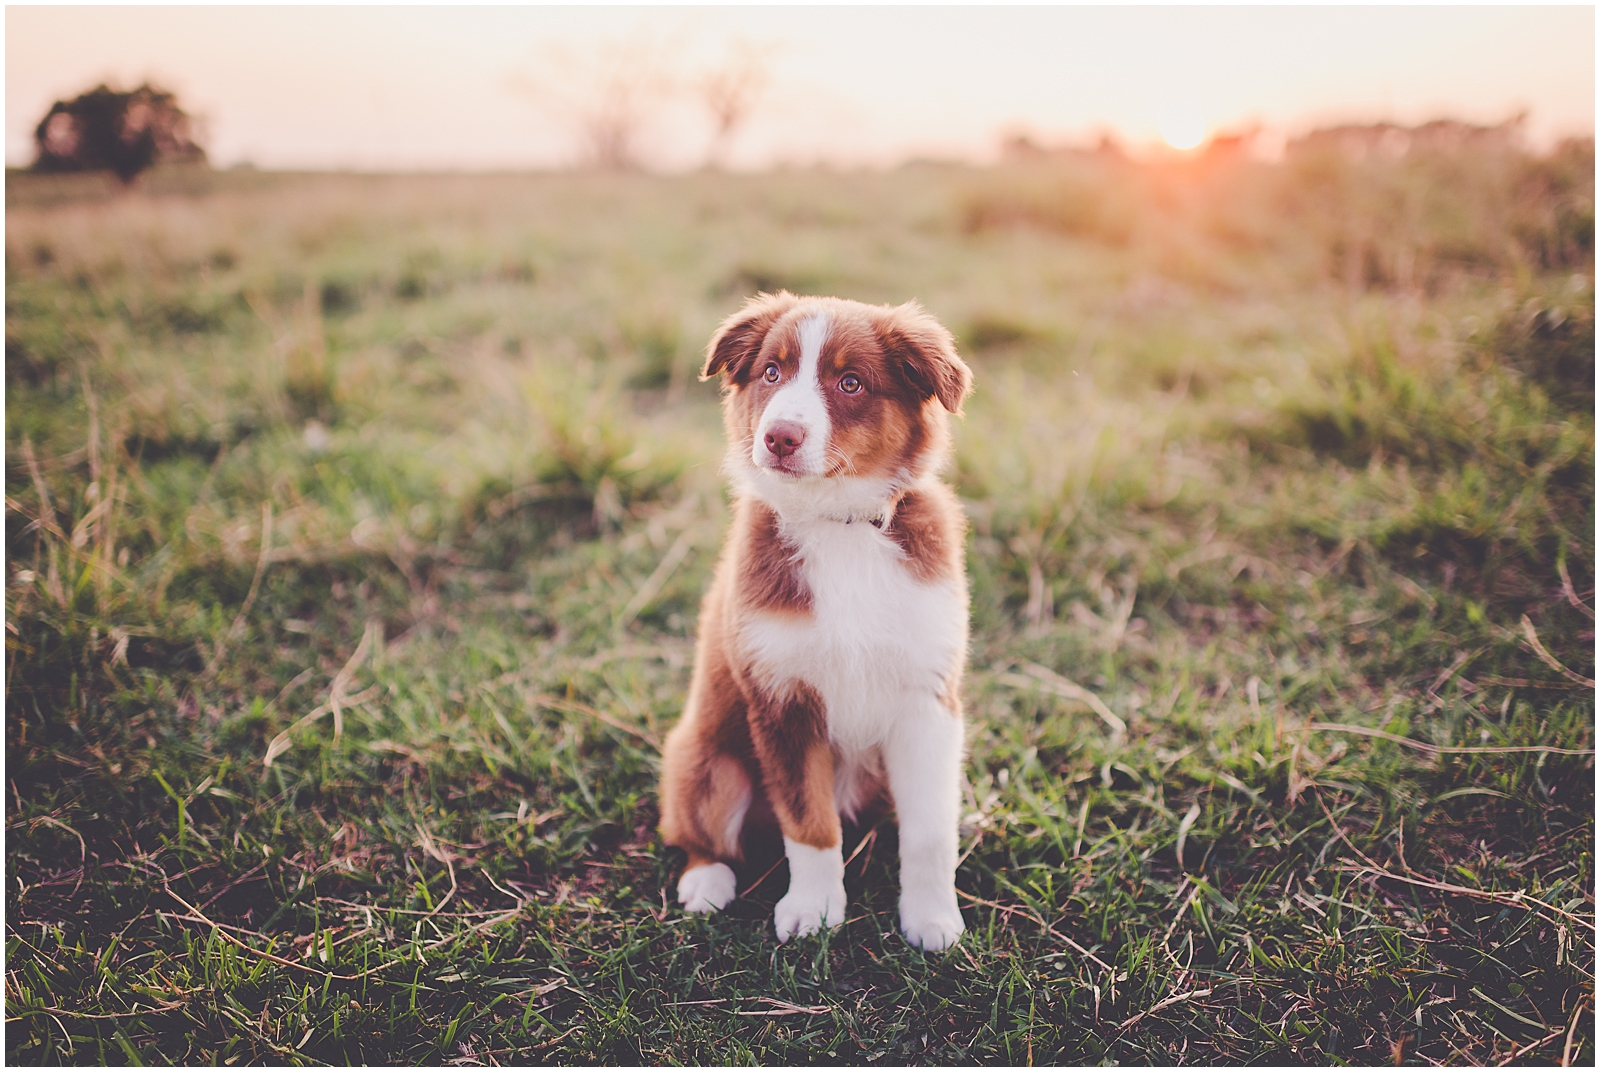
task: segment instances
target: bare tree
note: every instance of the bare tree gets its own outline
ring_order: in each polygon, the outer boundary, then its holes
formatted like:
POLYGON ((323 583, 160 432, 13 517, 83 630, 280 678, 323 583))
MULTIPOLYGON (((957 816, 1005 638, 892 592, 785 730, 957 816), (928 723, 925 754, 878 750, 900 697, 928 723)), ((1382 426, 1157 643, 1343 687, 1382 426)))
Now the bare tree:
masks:
POLYGON ((701 107, 710 119, 712 130, 704 165, 713 169, 724 166, 734 139, 749 118, 769 82, 769 60, 776 46, 739 39, 729 41, 722 61, 695 74, 684 70, 682 58, 687 51, 682 34, 654 35, 639 33, 630 38, 604 41, 583 51, 557 45, 547 50, 535 73, 512 74, 507 85, 556 115, 577 134, 583 163, 606 170, 634 170, 646 167, 650 135, 681 125, 683 106, 701 107))
POLYGON ((574 129, 582 145, 584 162, 606 170, 633 170, 644 166, 640 138, 656 111, 677 88, 663 56, 666 43, 640 35, 626 40, 602 42, 593 52, 580 54, 564 48, 551 49, 541 76, 512 76, 512 87, 553 108, 574 129))
POLYGON ((773 50, 772 45, 758 45, 742 38, 730 43, 728 56, 722 66, 708 72, 699 79, 697 87, 700 98, 711 115, 714 131, 707 153, 706 166, 716 170, 724 165, 733 137, 748 118, 769 80, 767 62, 773 50))

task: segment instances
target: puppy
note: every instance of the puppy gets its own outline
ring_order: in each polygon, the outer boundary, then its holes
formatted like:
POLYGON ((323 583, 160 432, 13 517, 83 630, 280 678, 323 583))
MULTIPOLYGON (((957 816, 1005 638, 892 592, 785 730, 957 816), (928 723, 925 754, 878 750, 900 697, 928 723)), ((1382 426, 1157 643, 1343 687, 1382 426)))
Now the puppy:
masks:
POLYGON ((777 822, 792 876, 774 915, 779 941, 841 924, 846 912, 840 825, 887 796, 900 824, 901 929, 911 945, 942 951, 964 931, 954 886, 963 728, 960 687, 969 639, 963 516, 953 492, 935 477, 949 455, 948 414, 959 414, 972 379, 948 332, 914 303, 893 307, 783 293, 758 295, 723 323, 710 342, 702 380, 721 375, 729 449, 725 466, 736 497, 733 527, 702 609, 692 682, 684 715, 666 741, 661 788, 661 834, 689 855, 677 895, 689 912, 719 911, 733 900, 744 827, 777 822))

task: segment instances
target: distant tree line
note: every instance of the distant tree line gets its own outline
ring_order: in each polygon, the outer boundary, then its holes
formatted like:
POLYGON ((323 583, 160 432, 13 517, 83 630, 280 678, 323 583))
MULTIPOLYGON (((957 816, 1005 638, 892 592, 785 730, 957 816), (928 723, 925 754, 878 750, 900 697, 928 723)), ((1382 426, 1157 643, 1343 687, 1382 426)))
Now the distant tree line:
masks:
POLYGON ((130 91, 117 91, 103 83, 71 100, 55 102, 35 129, 37 157, 32 170, 45 173, 112 171, 125 185, 156 162, 205 162, 205 153, 195 138, 193 119, 178 105, 174 94, 148 83, 130 91))

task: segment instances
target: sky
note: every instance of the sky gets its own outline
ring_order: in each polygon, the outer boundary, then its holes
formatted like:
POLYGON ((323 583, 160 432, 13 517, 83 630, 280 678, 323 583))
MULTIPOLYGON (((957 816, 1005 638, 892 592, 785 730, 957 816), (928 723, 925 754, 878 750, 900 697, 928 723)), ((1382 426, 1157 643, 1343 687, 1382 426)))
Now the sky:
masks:
POLYGON ((992 160, 1004 136, 1023 132, 1044 144, 1090 143, 1107 131, 1136 151, 1190 135, 1259 126, 1278 139, 1339 122, 1423 122, 1440 116, 1492 124, 1526 110, 1533 144, 1595 131, 1595 19, 1593 7, 1007 7, 983 6, 794 7, 117 7, 7 6, 5 18, 6 163, 31 163, 33 129, 52 103, 104 82, 127 89, 148 79, 176 92, 185 109, 201 118, 214 164, 306 169, 455 170, 560 167, 581 161, 603 86, 631 90, 635 156, 665 171, 699 166, 711 151, 713 125, 697 88, 708 74, 753 58, 761 85, 749 115, 727 144, 726 164, 740 169, 789 164, 890 165, 915 157, 992 160))

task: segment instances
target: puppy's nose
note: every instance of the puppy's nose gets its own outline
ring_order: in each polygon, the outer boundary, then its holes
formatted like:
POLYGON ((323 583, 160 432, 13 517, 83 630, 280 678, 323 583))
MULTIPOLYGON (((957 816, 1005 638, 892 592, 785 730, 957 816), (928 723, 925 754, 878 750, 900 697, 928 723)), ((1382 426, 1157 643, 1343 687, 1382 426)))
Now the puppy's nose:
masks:
POLYGON ((764 435, 765 447, 776 457, 783 458, 796 452, 805 440, 805 430, 796 423, 781 421, 774 423, 764 435))

